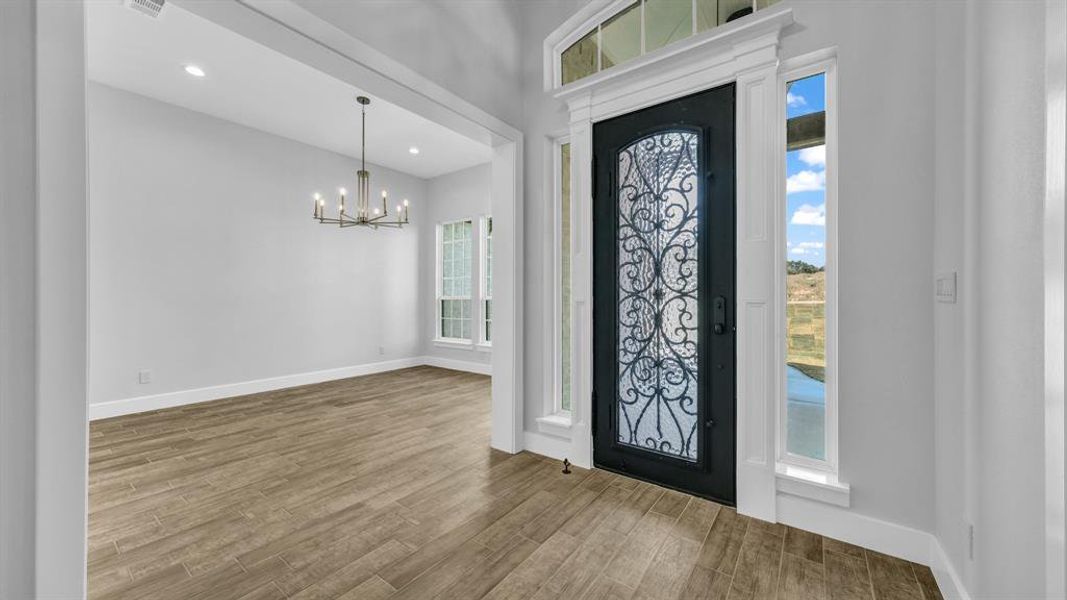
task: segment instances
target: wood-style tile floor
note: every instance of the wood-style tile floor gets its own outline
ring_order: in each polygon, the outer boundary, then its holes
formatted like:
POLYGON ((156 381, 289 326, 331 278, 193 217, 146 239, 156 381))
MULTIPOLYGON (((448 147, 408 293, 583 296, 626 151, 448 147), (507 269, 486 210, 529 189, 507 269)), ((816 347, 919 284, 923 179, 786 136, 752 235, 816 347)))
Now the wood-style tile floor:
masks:
POLYGON ((597 470, 561 475, 559 463, 527 453, 512 456, 488 449, 489 378, 427 367, 418 368, 92 422, 90 462, 89 589, 91 598, 258 599, 519 598, 926 599, 941 598, 928 568, 795 529, 754 520, 711 502, 597 470))

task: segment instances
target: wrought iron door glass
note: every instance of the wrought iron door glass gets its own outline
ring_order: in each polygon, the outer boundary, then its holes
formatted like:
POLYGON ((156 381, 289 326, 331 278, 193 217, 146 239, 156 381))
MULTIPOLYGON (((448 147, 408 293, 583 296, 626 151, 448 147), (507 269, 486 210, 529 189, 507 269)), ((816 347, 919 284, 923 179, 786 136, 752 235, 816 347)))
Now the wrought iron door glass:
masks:
POLYGON ((693 131, 671 130, 644 137, 618 152, 618 215, 617 232, 618 336, 617 443, 696 462, 700 446, 698 422, 698 185, 699 134, 693 131))

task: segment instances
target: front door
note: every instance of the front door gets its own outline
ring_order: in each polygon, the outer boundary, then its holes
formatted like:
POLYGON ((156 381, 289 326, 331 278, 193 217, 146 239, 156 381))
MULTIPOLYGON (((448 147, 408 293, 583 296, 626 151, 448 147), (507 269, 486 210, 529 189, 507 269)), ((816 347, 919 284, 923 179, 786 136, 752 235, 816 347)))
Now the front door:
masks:
POLYGON ((593 130, 594 172, 593 246, 594 410, 594 464, 600 467, 727 503, 735 503, 735 86, 730 84, 594 124, 593 130))

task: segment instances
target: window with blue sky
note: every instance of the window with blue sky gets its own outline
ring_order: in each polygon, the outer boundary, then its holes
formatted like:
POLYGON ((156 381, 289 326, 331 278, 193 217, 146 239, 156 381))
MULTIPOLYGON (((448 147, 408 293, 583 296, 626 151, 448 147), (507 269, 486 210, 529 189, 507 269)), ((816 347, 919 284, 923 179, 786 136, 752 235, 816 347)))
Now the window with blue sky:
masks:
POLYGON ((786 168, 786 219, 787 303, 786 392, 787 396, 786 453, 816 461, 826 461, 826 242, 826 76, 822 73, 786 83, 786 104, 787 129, 786 168))

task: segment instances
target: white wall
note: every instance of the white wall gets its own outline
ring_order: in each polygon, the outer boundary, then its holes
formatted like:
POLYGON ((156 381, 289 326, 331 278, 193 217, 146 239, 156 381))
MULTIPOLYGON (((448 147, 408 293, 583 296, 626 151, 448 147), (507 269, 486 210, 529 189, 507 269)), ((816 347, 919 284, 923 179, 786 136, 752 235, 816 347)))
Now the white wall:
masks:
POLYGON ((19 0, 0 4, 0 140, 0 303, 0 598, 80 598, 85 592, 87 431, 86 422, 86 209, 84 51, 84 18, 82 4, 48 1, 19 0))
POLYGON ((328 197, 327 214, 336 211, 336 187, 355 188, 356 160, 95 83, 90 86, 91 245, 90 250, 90 398, 96 403, 419 356, 422 340, 419 328, 419 226, 429 205, 425 181, 372 165, 371 186, 412 201, 412 225, 401 230, 326 227, 312 221, 311 193, 318 190, 328 197), (153 370, 152 384, 138 384, 139 369, 153 370))
POLYGON ((523 12, 522 80, 525 142, 524 212, 525 234, 523 251, 525 264, 525 288, 530 291, 526 298, 524 318, 524 339, 525 388, 524 423, 527 431, 535 430, 537 418, 544 416, 545 398, 551 397, 552 390, 544 389, 545 371, 555 367, 545 363, 544 353, 553 329, 545 318, 546 304, 542 291, 547 282, 549 262, 548 245, 552 243, 555 226, 546 220, 546 211, 554 202, 553 158, 546 148, 552 137, 568 134, 569 114, 563 104, 552 100, 542 92, 542 44, 545 37, 587 2, 587 0, 546 0, 535 5, 525 4, 523 12))
POLYGON ((1035 597, 1044 594, 1044 456, 1042 218, 1044 186, 1044 4, 1040 2, 988 2, 977 4, 978 109, 977 200, 978 374, 978 499, 979 505, 976 526, 976 594, 982 597, 1035 597))
POLYGON ((84 12, 83 4, 52 0, 37 0, 36 5, 37 191, 37 343, 36 490, 35 595, 40 598, 82 598, 86 591, 87 475, 87 447, 88 437, 86 397, 87 373, 87 231, 86 114, 84 12))
POLYGON ((937 305, 935 323, 936 409, 936 533, 948 557, 972 595, 978 598, 1045 596, 1045 541, 1043 359, 1042 212, 1044 188, 1044 2, 972 2, 938 5, 937 132, 937 168, 935 272, 960 271, 959 303, 937 305), (970 556, 968 526, 974 524, 974 560, 970 556))
POLYGON ((489 365, 491 361, 491 353, 475 345, 480 339, 480 317, 478 295, 481 279, 482 256, 480 240, 481 217, 490 215, 491 165, 483 164, 428 180, 427 191, 426 227, 422 229, 421 277, 423 293, 421 313, 423 324, 424 355, 449 360, 489 365), (469 218, 473 220, 472 311, 472 345, 468 348, 456 348, 433 343, 437 328, 436 321, 436 225, 441 223, 469 218))
POLYGON ((511 84, 519 79, 519 2, 487 0, 442 1, 438 0, 360 0, 341 2, 330 0, 295 0, 305 9, 375 48, 496 117, 510 124, 516 124, 521 120, 522 104, 518 88, 511 84))
POLYGON ((968 488, 965 464, 968 455, 964 431, 968 412, 966 405, 969 395, 965 389, 965 367, 970 338, 965 338, 967 323, 964 312, 973 310, 975 299, 964 287, 972 280, 965 257, 964 224, 968 210, 966 199, 972 190, 968 189, 966 177, 970 164, 968 149, 976 142, 976 131, 967 125, 968 110, 963 108, 974 101, 966 88, 968 61, 966 54, 967 3, 939 3, 936 8, 935 101, 935 194, 934 213, 935 239, 931 278, 941 273, 957 273, 957 303, 934 303, 935 443, 935 532, 948 558, 962 577, 969 576, 969 536, 967 525, 973 521, 971 492, 968 488))
POLYGON ((36 270, 36 186, 35 179, 36 157, 34 67, 34 3, 25 0, 0 3, 0 83, 0 187, 0 598, 28 598, 33 596, 34 575, 36 368, 36 270))
MULTIPOLYGON (((839 61, 840 233, 840 468, 842 480, 852 485, 852 512, 927 531, 933 530, 933 365, 931 264, 933 239, 933 4, 916 2, 818 1, 793 3, 797 25, 784 32, 781 53, 786 58, 837 45, 839 61)), ((526 287, 535 290, 543 276, 544 245, 552 239, 542 209, 549 200, 550 163, 545 162, 544 138, 568 127, 565 108, 542 91, 541 43, 546 35, 574 11, 576 3, 560 1, 524 4, 523 39, 526 151, 526 287)), ((526 309, 526 421, 528 430, 543 408, 543 340, 545 307, 541 296, 528 295, 526 309)))

